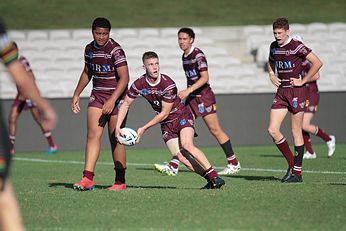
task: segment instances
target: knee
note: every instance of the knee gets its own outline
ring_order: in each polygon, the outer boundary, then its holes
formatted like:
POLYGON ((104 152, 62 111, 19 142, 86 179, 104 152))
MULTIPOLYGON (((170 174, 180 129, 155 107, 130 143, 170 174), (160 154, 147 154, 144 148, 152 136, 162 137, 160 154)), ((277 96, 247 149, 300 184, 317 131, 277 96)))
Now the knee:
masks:
POLYGON ((182 148, 188 152, 192 153, 191 152, 194 146, 192 143, 186 143, 182 142, 181 144, 182 148))
POLYGON ((274 129, 270 127, 267 129, 268 134, 272 137, 274 137, 279 133, 277 129, 274 129))

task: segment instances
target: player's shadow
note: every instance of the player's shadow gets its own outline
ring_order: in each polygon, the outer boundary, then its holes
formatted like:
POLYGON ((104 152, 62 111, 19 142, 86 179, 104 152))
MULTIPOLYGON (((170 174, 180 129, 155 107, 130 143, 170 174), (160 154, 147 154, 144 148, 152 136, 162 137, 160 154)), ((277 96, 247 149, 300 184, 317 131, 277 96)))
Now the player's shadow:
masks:
POLYGON ((236 178, 239 178, 251 181, 280 181, 282 180, 278 178, 273 176, 253 176, 237 175, 229 175, 223 176, 222 177, 236 178))
MULTIPOLYGON (((142 189, 140 188, 147 189, 176 189, 176 187, 168 186, 163 186, 153 185, 155 186, 149 185, 144 186, 140 185, 128 185, 125 187, 129 188, 133 188, 142 189)), ((72 183, 65 183, 58 182, 54 183, 48 183, 48 187, 55 187, 53 188, 62 187, 72 189, 74 188, 72 183)), ((95 185, 95 189, 105 189, 111 186, 112 185, 95 185)))
POLYGON ((346 183, 330 183, 330 185, 341 186, 346 186, 346 183))
POLYGON ((261 154, 258 156, 263 157, 271 157, 278 158, 278 157, 282 158, 284 156, 277 154, 278 155, 272 154, 268 154, 270 155, 266 154, 261 154))

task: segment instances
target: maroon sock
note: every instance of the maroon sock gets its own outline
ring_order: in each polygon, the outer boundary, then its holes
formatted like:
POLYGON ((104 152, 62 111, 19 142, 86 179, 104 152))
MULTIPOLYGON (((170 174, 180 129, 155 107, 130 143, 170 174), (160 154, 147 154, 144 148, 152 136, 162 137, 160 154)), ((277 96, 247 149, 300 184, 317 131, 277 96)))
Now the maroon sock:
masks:
POLYGON ((318 132, 317 130, 316 136, 320 137, 322 139, 326 142, 330 141, 331 139, 330 137, 326 132, 319 128, 317 128, 318 132))
POLYGON ((227 158, 228 164, 235 165, 239 164, 238 163, 237 159, 235 154, 233 154, 233 155, 227 158))
POLYGON ((280 141, 276 142, 275 143, 278 148, 285 158, 289 166, 292 167, 294 166, 294 158, 293 154, 290 149, 287 141, 285 137, 283 137, 280 141))
POLYGON ((313 154, 314 153, 311 142, 310 135, 308 132, 304 131, 303 132, 304 145, 307 151, 311 154, 313 154))
POLYGON ((207 169, 205 173, 205 177, 208 181, 212 181, 212 180, 219 175, 217 173, 212 166, 211 167, 207 169))
POLYGON ((114 168, 116 176, 115 177, 115 183, 118 184, 125 184, 125 172, 126 168, 114 168))
POLYGON ((45 133, 44 131, 44 135, 46 138, 50 147, 52 147, 56 145, 54 144, 52 136, 50 131, 46 131, 45 133))
POLYGON ((177 156, 173 156, 170 162, 169 163, 169 164, 172 168, 177 169, 179 166, 180 162, 177 156))
POLYGON ((93 172, 86 170, 84 170, 83 173, 83 177, 85 177, 89 179, 89 180, 93 180, 94 174, 93 172))

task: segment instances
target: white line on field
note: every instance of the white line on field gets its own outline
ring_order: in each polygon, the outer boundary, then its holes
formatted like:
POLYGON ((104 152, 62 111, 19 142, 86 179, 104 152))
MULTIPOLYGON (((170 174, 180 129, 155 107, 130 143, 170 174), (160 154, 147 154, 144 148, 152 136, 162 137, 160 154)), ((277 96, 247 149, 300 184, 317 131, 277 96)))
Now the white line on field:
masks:
MULTIPOLYGON (((48 163, 69 164, 84 164, 84 161, 77 161, 69 160, 71 161, 65 160, 48 160, 33 158, 28 158, 14 157, 14 160, 19 161, 37 162, 42 163, 48 163)), ((240 168, 243 170, 247 171, 268 172, 286 172, 286 170, 278 169, 271 169, 251 168, 240 168)), ((304 173, 326 174, 346 175, 346 172, 323 171, 308 170, 304 170, 304 173)), ((152 167, 153 165, 154 164, 142 163, 129 163, 128 161, 127 165, 130 166, 139 166, 152 167)), ((98 165, 113 165, 113 163, 111 162, 97 162, 98 165)), ((216 167, 214 166, 215 169, 223 169, 223 167, 216 167)))

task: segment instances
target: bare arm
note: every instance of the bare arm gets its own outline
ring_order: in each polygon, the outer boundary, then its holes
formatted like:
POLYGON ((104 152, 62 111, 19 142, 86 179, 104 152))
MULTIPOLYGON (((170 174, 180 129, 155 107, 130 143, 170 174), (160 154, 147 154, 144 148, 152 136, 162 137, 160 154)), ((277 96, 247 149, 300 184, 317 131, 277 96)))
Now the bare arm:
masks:
POLYGON ((20 62, 19 60, 15 60, 7 66, 9 71, 15 82, 17 86, 19 91, 26 97, 33 101, 36 105, 40 112, 41 116, 41 122, 43 127, 48 130, 52 130, 55 126, 57 121, 57 116, 54 110, 51 106, 48 101, 41 97, 39 91, 35 82, 33 78, 30 78, 28 73, 20 62))
POLYGON ((274 68, 275 70, 274 65, 274 63, 270 61, 269 61, 267 65, 269 76, 269 77, 271 81, 274 86, 279 87, 281 84, 281 80, 275 75, 274 68))
POLYGON ((208 71, 202 71, 204 72, 200 72, 201 77, 191 86, 183 90, 178 93, 179 98, 181 98, 183 100, 187 97, 194 91, 200 88, 207 83, 208 83, 209 79, 209 76, 208 71))
POLYGON ((127 86, 129 82, 129 77, 128 66, 122 66, 116 69, 116 70, 119 76, 119 80, 116 88, 111 97, 107 100, 103 106, 103 110, 102 108, 104 114, 109 114, 113 111, 115 104, 116 101, 121 95, 127 87, 127 86))
POLYGON ((312 52, 310 52, 306 57, 307 60, 311 63, 311 67, 307 74, 305 75, 303 79, 301 79, 291 78, 291 84, 294 86, 301 86, 305 84, 306 83, 313 81, 313 79, 318 72, 319 70, 322 66, 323 65, 319 58, 312 52))
POLYGON ((168 117, 173 106, 173 103, 170 103, 162 102, 162 109, 160 113, 156 115, 153 119, 146 123, 143 127, 139 128, 137 132, 139 137, 137 141, 138 142, 141 137, 142 137, 146 130, 147 130, 151 127, 159 123, 168 117))
POLYGON ((80 100, 80 95, 82 91, 83 91, 90 81, 89 76, 89 74, 88 67, 85 65, 80 77, 79 81, 75 89, 71 102, 71 108, 74 113, 78 113, 80 110, 80 104, 79 106, 80 100))
POLYGON ((124 99, 124 101, 120 107, 118 113, 116 125, 115 130, 115 134, 119 141, 120 129, 122 124, 128 112, 130 105, 133 103, 134 99, 126 95, 124 99))

